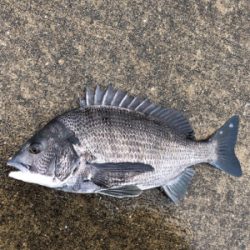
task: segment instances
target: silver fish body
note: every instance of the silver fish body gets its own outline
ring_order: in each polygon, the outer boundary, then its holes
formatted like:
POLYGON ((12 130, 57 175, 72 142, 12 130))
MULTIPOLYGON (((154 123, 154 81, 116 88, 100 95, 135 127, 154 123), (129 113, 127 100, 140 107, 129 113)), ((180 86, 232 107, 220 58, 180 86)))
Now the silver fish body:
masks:
POLYGON ((66 127, 75 132, 76 137, 80 139, 81 145, 79 150, 79 155, 81 155, 83 162, 95 162, 99 163, 112 162, 140 162, 154 166, 154 171, 150 171, 128 179, 119 185, 130 184, 134 184, 143 189, 158 187, 163 185, 180 174, 187 167, 203 162, 208 162, 216 157, 215 147, 211 143, 195 142, 180 135, 159 121, 154 120, 139 113, 113 107, 89 107, 89 108, 74 110, 58 118, 60 122, 64 123, 66 127))
POLYGON ((11 177, 25 181, 60 189, 68 192, 85 193, 98 193, 118 197, 131 197, 138 196, 143 190, 157 187, 161 187, 172 200, 177 203, 185 194, 194 173, 192 166, 196 164, 206 162, 235 176, 241 176, 240 164, 234 153, 234 147, 236 142, 238 127, 238 117, 234 116, 207 141, 195 141, 193 131, 188 121, 180 112, 170 109, 166 109, 151 103, 147 100, 131 97, 119 90, 115 90, 110 86, 104 92, 98 85, 94 92, 87 90, 86 97, 81 100, 80 108, 72 110, 55 118, 24 145, 20 151, 9 161, 9 165, 16 167, 20 171, 10 174, 11 177), (36 157, 40 160, 30 160, 30 153, 32 158, 36 157), (23 171, 24 166, 29 166, 29 170, 23 171), (44 153, 43 157, 38 155, 44 153))

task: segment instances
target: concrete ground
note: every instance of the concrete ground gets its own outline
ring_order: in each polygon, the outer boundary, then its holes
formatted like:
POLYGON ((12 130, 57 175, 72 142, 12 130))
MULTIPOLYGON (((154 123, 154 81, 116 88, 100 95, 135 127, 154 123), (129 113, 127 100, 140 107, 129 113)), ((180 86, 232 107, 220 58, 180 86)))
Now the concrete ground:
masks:
POLYGON ((2 0, 0 4, 0 126, 0 249, 221 249, 250 250, 250 190, 249 181, 250 77, 250 5, 248 0, 229 1, 225 0, 131 1, 127 0, 117 1, 20 1, 2 0), (242 178, 235 178, 205 165, 195 167, 196 173, 188 194, 179 206, 175 206, 158 189, 145 192, 139 198, 120 200, 97 195, 77 195, 65 193, 30 184, 23 183, 8 177, 10 168, 6 166, 6 161, 36 129, 56 115, 78 105, 77 100, 86 86, 105 85, 110 83, 134 95, 146 96, 157 103, 184 111, 190 119, 199 140, 210 135, 235 113, 240 115, 241 120, 238 142, 236 151, 241 163, 244 174, 242 178))

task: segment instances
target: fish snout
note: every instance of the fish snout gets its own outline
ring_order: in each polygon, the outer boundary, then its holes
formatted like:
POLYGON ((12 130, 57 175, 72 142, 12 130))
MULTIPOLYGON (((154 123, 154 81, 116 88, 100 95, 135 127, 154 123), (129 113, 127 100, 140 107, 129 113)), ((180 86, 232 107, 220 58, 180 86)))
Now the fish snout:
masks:
POLYGON ((17 159, 20 157, 15 157, 15 156, 13 157, 9 160, 7 161, 7 165, 13 167, 18 170, 23 171, 21 172, 26 172, 30 171, 31 166, 27 164, 25 164, 20 161, 22 159, 17 159))

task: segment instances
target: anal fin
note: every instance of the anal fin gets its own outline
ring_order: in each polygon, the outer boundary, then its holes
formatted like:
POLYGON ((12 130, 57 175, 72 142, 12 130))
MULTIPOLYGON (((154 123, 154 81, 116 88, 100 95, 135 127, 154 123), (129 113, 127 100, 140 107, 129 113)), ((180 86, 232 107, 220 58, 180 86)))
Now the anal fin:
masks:
POLYGON ((165 186, 162 186, 163 189, 166 194, 170 197, 173 202, 177 204, 181 199, 183 199, 187 191, 188 185, 190 184, 191 180, 195 173, 195 171, 191 168, 186 168, 182 173, 172 180, 168 182, 165 186))

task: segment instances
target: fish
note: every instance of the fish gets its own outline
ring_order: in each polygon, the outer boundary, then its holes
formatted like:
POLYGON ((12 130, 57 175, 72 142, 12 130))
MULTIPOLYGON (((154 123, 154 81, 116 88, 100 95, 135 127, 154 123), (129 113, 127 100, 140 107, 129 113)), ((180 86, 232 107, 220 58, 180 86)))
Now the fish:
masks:
POLYGON ((104 89, 98 85, 93 89, 87 88, 84 95, 79 99, 79 107, 66 112, 54 118, 22 145, 19 151, 6 164, 16 169, 9 172, 9 177, 26 182, 40 185, 71 193, 101 194, 119 198, 132 197, 138 197, 144 190, 159 188, 177 205, 184 197, 195 173, 194 165, 206 163, 233 176, 238 177, 242 175, 240 163, 235 153, 235 149, 239 124, 239 115, 234 115, 209 138, 202 140, 196 140, 195 135, 190 123, 183 113, 174 109, 163 107, 146 99, 132 96, 124 91, 114 88, 110 85, 104 89))

